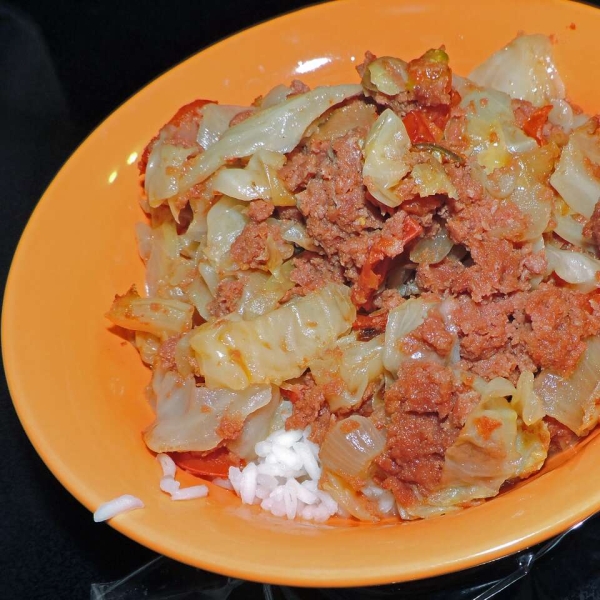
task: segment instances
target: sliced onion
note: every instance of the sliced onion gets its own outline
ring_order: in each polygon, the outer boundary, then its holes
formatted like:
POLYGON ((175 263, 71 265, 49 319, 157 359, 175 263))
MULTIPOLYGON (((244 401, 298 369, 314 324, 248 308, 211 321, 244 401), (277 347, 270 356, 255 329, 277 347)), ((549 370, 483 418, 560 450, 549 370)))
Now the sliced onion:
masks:
POLYGON ((370 419, 358 415, 354 415, 336 423, 328 432, 321 446, 320 453, 323 468, 339 475, 348 480, 357 477, 365 477, 372 462, 385 448, 385 435, 378 430, 370 419))
POLYGON ((517 382, 516 392, 513 396, 511 404, 520 415, 527 426, 533 425, 542 419, 545 415, 544 407, 540 398, 534 391, 534 374, 530 371, 522 371, 517 382))
POLYGON ((433 159, 426 163, 420 163, 414 166, 411 172, 411 176, 415 183, 418 193, 422 197, 433 196, 439 194, 447 195, 449 198, 458 199, 458 192, 440 163, 437 160, 433 159))
POLYGON ((573 219, 571 215, 567 215, 555 214, 554 218, 557 223, 553 231, 561 237, 561 238, 574 245, 587 250, 591 250, 594 247, 590 239, 583 236, 583 224, 573 219))
POLYGON ((433 237, 424 237, 420 239, 410 252, 410 261, 420 264, 437 264, 449 254, 453 246, 452 242, 445 227, 441 225, 436 233, 433 237))
POLYGON ((592 128, 596 126, 591 121, 590 124, 573 131, 567 144, 563 149, 557 166, 550 180, 551 184, 574 212, 584 215, 588 220, 592 215, 594 208, 600 197, 600 178, 598 174, 600 163, 600 134, 592 128))
POLYGON ((565 281, 572 284, 577 284, 589 287, 590 290, 600 285, 600 280, 598 275, 600 272, 600 260, 591 257, 579 252, 567 250, 562 250, 547 244, 545 252, 548 262, 548 269, 554 272, 565 281))
POLYGON ((520 174, 520 167, 519 162, 512 159, 505 169, 495 171, 488 176, 483 169, 474 164, 473 172, 487 190, 494 198, 501 199, 507 198, 516 188, 520 174))
POLYGON ((311 142, 320 141, 331 141, 346 134, 350 131, 359 127, 370 128, 378 116, 374 105, 366 104, 362 100, 357 100, 336 109, 332 111, 326 119, 316 127, 316 131, 310 137, 311 142))
POLYGON ((587 340, 587 348, 580 359, 574 372, 567 378, 561 376, 548 371, 542 371, 534 380, 534 391, 541 399, 545 413, 554 418, 566 426, 579 436, 586 434, 595 426, 598 420, 600 393, 599 375, 600 371, 600 337, 596 336, 587 340))
POLYGON ((385 334, 385 342, 383 354, 383 362, 386 369, 395 376, 404 357, 399 346, 403 338, 423 323, 429 310, 435 304, 426 302, 419 298, 408 300, 399 306, 391 310, 389 314, 385 334))
POLYGON ((378 118, 373 125, 365 141, 363 152, 364 156, 363 177, 366 186, 371 194, 380 202, 387 206, 394 207, 400 205, 400 198, 395 195, 392 190, 409 171, 409 167, 406 161, 411 144, 406 128, 402 120, 390 109, 386 109, 378 118))
POLYGON ((502 377, 497 377, 487 382, 481 378, 477 378, 474 383, 473 388, 480 393, 482 399, 487 398, 498 398, 512 396, 516 393, 516 389, 510 381, 502 377))
POLYGON ((332 473, 325 472, 321 480, 322 487, 337 503, 342 510, 361 521, 378 521, 379 517, 372 512, 373 508, 373 502, 358 492, 354 490, 341 478, 332 473))

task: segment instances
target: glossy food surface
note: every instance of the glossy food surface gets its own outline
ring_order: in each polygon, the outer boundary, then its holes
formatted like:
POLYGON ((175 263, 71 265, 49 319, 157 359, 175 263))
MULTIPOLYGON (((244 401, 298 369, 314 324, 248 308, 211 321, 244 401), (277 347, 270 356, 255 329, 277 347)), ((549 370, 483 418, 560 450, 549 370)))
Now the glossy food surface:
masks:
MULTIPOLYGON (((34 214, 17 251, 7 287, 3 315, 3 350, 7 377, 19 416, 36 449, 61 482, 92 512, 105 500, 127 493, 142 498, 147 508, 117 517, 110 523, 123 533, 163 554, 196 566, 252 580, 299 585, 364 585, 420 578, 464 568, 505 555, 548 538, 600 508, 600 489, 593 474, 600 457, 600 442, 590 438, 568 460, 554 459, 544 472, 487 503, 458 514, 410 523, 369 525, 338 521, 321 526, 287 522, 242 506, 232 494, 213 486, 208 499, 176 504, 158 490, 160 468, 141 440, 141 431, 153 418, 142 392, 149 375, 132 347, 112 332, 104 316, 116 292, 123 293, 133 281, 142 284, 142 266, 135 246, 134 225, 143 216, 138 204, 137 158, 148 141, 179 106, 196 98, 216 99, 223 103, 248 103, 275 85, 298 77, 309 85, 358 81, 354 68, 367 48, 378 55, 417 56, 428 48, 445 44, 455 72, 464 74, 520 31, 554 34, 556 58, 571 99, 590 112, 598 110, 599 82, 591 75, 600 69, 600 56, 591 52, 600 30, 600 13, 586 6, 564 2, 510 0, 502 4, 469 1, 377 2, 345 0, 310 8, 255 27, 206 50, 159 78, 114 113, 78 150, 50 186, 34 214)), ((184 486, 195 479, 182 475, 184 486)))

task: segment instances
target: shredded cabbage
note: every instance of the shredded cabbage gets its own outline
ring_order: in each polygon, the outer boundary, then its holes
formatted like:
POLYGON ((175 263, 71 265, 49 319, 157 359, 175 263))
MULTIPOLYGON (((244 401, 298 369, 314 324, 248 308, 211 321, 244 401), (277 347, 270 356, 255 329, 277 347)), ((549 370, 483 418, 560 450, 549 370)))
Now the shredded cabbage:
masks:
POLYGON ((268 108, 258 111, 243 122, 228 129, 217 142, 210 146, 207 150, 191 161, 180 181, 180 191, 185 191, 193 185, 205 180, 230 159, 249 157, 260 149, 284 153, 290 152, 299 142, 310 123, 328 109, 344 100, 360 93, 361 89, 360 85, 340 85, 327 87, 318 87, 309 92, 295 96, 268 108))
POLYGON ((247 461, 251 461, 256 459, 255 447, 258 442, 265 440, 274 429, 273 427, 276 416, 281 404, 281 398, 278 386, 271 386, 272 390, 272 396, 270 401, 265 405, 250 414, 246 419, 240 435, 235 440, 227 442, 227 447, 241 458, 247 461))
POLYGON ((590 239, 583 236, 583 224, 577 221, 570 215, 555 214, 554 217, 556 224, 553 231, 566 241, 587 251, 593 251, 594 247, 590 239))
POLYGON ((180 191, 180 185, 179 174, 184 163, 191 155, 198 151, 198 147, 181 147, 166 143, 156 143, 149 156, 145 179, 145 186, 150 207, 158 207, 164 200, 177 195, 180 191))
MULTIPOLYGON (((233 243, 242 231, 250 219, 244 213, 247 204, 226 196, 222 196, 208 212, 207 221, 207 236, 205 254, 213 266, 218 270, 232 268, 229 252, 233 243)), ((215 293, 214 289, 210 291, 215 293)))
POLYGON ((446 452, 440 488, 414 505, 400 507, 401 515, 411 518, 422 518, 450 512, 473 503, 479 500, 496 496, 504 482, 512 479, 525 477, 541 468, 546 458, 550 440, 546 424, 541 422, 532 427, 525 426, 519 414, 507 399, 493 395, 486 396, 470 414, 456 441, 446 452))
POLYGON ((116 296, 110 310, 106 315, 114 324, 129 330, 146 332, 154 335, 163 340, 173 335, 185 332, 191 328, 193 307, 186 303, 177 300, 155 297, 141 298, 133 286, 124 296, 116 296))
POLYGON ((225 168, 218 171, 213 178, 213 186, 214 190, 234 198, 247 201, 258 199, 268 200, 278 206, 295 206, 296 202, 294 196, 288 192, 275 173, 285 164, 285 156, 281 153, 260 149, 253 155, 245 168, 225 168))

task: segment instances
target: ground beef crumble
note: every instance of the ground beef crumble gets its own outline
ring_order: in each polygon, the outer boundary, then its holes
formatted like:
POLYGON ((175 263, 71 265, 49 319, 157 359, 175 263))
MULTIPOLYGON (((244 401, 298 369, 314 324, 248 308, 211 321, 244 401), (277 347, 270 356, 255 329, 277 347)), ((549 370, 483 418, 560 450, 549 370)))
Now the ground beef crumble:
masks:
POLYGON ((249 221, 231 247, 230 254, 232 259, 241 270, 254 269, 261 269, 265 270, 270 266, 274 266, 281 263, 293 255, 293 246, 282 238, 280 229, 277 225, 265 222, 249 221))
POLYGON ((215 297, 213 301, 209 303, 208 308, 209 312, 215 317, 221 317, 229 314, 237 310, 240 300, 242 296, 245 284, 245 277, 224 279, 218 283, 215 297))
POLYGON ((355 281, 373 240, 374 233, 383 227, 384 218, 366 198, 362 177, 362 157, 361 144, 367 132, 363 127, 333 140, 309 144, 291 153, 287 163, 278 173, 289 190, 296 194, 299 209, 305 220, 307 233, 328 258, 337 260, 343 269, 345 277, 350 281, 355 281))
POLYGON ((467 415, 480 399, 471 389, 466 390, 462 382, 457 382, 451 369, 435 362, 414 360, 402 363, 398 373, 398 378, 385 394, 385 408, 389 417, 388 434, 385 449, 376 462, 381 471, 378 477, 383 487, 392 491, 400 503, 405 506, 412 504, 416 498, 416 490, 426 495, 434 490, 441 480, 445 452, 454 442, 467 415))

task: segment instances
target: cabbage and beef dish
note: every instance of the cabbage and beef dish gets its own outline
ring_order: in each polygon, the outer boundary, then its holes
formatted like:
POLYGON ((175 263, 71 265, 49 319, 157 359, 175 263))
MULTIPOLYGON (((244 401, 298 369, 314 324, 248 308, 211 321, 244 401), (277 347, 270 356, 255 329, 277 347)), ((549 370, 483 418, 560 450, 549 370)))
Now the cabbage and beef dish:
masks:
POLYGON ((170 454, 181 468, 240 490, 240 476, 251 467, 254 479, 245 486, 245 501, 260 503, 278 484, 299 490, 294 502, 302 503, 303 471, 268 471, 271 450, 292 467, 291 450, 315 449, 311 479, 335 513, 364 520, 424 518, 477 504, 540 470, 548 456, 571 446, 597 426, 600 407, 600 260, 600 133, 598 117, 589 117, 569 100, 553 59, 551 39, 541 35, 520 35, 464 78, 453 73, 445 48, 432 49, 410 62, 367 52, 354 84, 309 88, 299 80, 276 87, 247 106, 233 106, 200 99, 183 106, 149 143, 139 163, 145 221, 136 229, 140 254, 146 268, 146 290, 141 295, 134 287, 114 301, 107 317, 128 332, 144 363, 153 369, 148 395, 156 417, 142 434, 150 451, 170 454), (265 440, 282 429, 293 433, 288 447, 265 450, 265 440))

